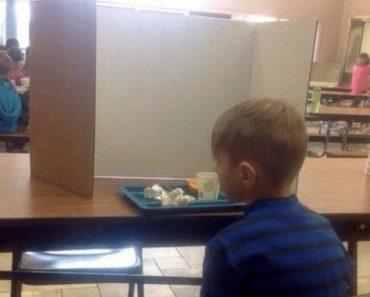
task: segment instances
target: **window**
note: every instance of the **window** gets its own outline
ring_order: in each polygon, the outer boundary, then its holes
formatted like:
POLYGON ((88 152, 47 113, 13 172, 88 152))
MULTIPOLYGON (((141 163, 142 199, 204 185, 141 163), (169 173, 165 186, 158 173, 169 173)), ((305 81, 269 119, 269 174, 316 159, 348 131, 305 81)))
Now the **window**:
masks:
POLYGON ((16 13, 17 33, 17 39, 19 40, 20 46, 21 48, 25 48, 29 46, 29 35, 30 13, 30 1, 28 0, 17 0, 15 6, 16 13))
POLYGON ((6 8, 6 4, 5 0, 0 0, 0 44, 3 45, 4 45, 6 41, 5 32, 5 25, 6 21, 5 18, 6 8))

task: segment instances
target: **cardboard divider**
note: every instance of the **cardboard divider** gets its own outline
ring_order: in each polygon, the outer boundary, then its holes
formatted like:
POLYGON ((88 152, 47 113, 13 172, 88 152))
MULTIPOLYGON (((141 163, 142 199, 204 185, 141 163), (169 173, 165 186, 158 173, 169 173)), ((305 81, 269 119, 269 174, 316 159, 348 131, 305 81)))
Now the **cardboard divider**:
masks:
POLYGON ((95 174, 106 176, 150 176, 181 177, 194 176, 197 171, 214 169, 210 148, 210 136, 214 122, 223 111, 235 104, 252 97, 284 98, 304 113, 316 28, 316 20, 306 20, 253 25, 245 22, 192 17, 155 12, 138 12, 133 10, 99 7, 98 12, 97 70, 97 110, 95 174), (113 57, 119 57, 119 66, 113 57))
POLYGON ((235 104, 252 97, 284 98, 303 112, 308 88, 316 25, 316 20, 307 20, 254 25, 244 22, 202 17, 194 17, 155 11, 141 11, 98 5, 92 0, 62 1, 45 0, 33 3, 33 15, 31 33, 31 175, 83 195, 92 196, 94 176, 122 176, 183 177, 192 176, 199 171, 213 170, 214 166, 210 146, 211 131, 218 116, 224 111, 235 104))
POLYGON ((32 2, 31 39, 31 72, 30 101, 31 175, 84 196, 91 196, 93 191, 94 153, 95 97, 96 33, 96 9, 94 1, 86 0, 71 1, 67 0, 47 0, 32 2))
POLYGON ((278 98, 283 99, 294 106, 304 115, 306 106, 306 102, 309 83, 317 23, 317 20, 311 19, 289 21, 256 25, 256 35, 253 59, 253 65, 250 97, 261 97, 278 98))

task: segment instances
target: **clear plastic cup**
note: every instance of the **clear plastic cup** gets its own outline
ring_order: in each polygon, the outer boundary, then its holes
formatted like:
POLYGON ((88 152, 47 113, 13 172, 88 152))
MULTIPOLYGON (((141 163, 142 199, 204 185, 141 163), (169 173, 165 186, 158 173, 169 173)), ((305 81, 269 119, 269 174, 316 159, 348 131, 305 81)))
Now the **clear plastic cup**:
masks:
POLYGON ((220 191, 220 187, 217 173, 213 172, 199 172, 198 174, 197 172, 198 186, 198 199, 218 199, 219 193, 220 191))

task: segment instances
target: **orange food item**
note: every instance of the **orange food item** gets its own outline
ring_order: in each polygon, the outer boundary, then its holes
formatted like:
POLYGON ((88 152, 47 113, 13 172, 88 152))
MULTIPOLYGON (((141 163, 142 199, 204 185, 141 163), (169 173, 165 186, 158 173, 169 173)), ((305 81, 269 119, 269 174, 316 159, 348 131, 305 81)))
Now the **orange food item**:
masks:
POLYGON ((196 178, 191 178, 187 180, 188 188, 191 190, 189 191, 197 192, 198 190, 198 182, 196 178))

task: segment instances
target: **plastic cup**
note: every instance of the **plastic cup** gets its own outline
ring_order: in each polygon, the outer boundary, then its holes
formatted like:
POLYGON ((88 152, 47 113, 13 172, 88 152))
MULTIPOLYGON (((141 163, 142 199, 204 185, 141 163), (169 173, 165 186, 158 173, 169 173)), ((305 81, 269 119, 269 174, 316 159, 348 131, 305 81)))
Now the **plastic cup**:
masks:
POLYGON ((214 199, 214 200, 218 199, 219 193, 220 191, 220 187, 217 173, 213 172, 199 172, 198 174, 197 172, 198 186, 198 199, 214 199))

